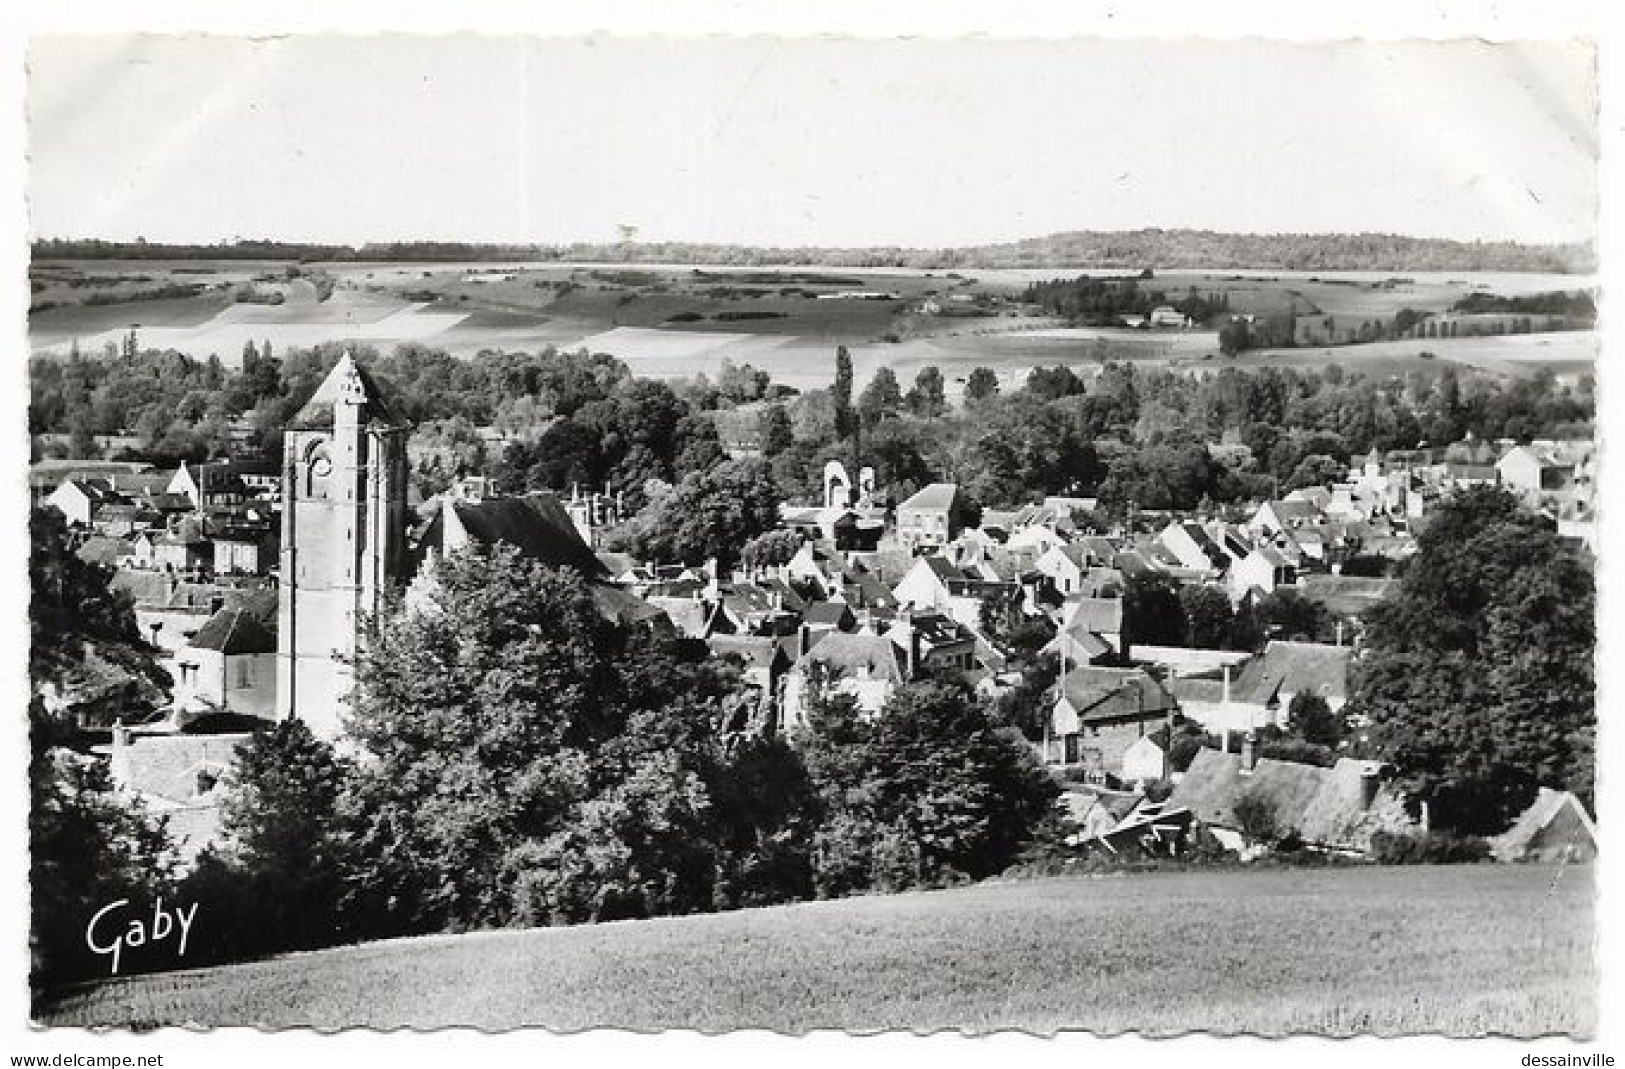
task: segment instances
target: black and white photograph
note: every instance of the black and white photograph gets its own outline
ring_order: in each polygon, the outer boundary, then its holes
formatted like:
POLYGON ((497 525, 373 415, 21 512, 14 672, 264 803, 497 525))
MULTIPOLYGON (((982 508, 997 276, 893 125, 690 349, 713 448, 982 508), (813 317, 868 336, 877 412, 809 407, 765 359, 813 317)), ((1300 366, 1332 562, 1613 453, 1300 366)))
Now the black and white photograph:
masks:
MULTIPOLYGON (((890 33, 36 31, 22 45, 15 407, 15 660, 18 881, 17 1026, 65 1053, 117 1034, 120 1054, 152 1055, 170 1030, 531 1030, 1404 1037, 1501 1043, 1488 1063, 1606 1053, 1603 987, 1598 631, 1605 540, 1601 41, 1582 32, 1502 34, 1401 35, 890 33)), ((1181 1040, 1132 1057, 1180 1059, 1181 1040)))

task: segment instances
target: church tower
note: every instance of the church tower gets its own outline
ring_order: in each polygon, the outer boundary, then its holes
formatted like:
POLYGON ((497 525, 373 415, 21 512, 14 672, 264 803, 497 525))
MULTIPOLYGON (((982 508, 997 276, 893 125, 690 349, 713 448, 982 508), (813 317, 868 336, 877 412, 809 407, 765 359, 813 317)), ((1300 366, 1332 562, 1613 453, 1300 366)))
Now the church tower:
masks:
POLYGON ((341 710, 354 684, 353 660, 363 617, 379 612, 387 586, 406 577, 407 468, 405 445, 409 424, 397 414, 374 381, 347 351, 285 431, 284 448, 277 668, 277 717, 303 719, 318 737, 333 739, 343 733, 341 710))

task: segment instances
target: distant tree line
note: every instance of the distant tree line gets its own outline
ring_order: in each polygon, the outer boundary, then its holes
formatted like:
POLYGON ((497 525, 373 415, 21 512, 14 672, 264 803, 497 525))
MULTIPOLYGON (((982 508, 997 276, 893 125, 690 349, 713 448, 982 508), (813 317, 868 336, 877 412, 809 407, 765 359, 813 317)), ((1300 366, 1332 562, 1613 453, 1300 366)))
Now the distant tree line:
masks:
POLYGON ((1582 291, 1558 291, 1520 296, 1505 296, 1482 292, 1474 292, 1452 304, 1452 311, 1465 314, 1502 313, 1517 315, 1541 315, 1562 316, 1581 321, 1595 321, 1597 313, 1594 297, 1589 292, 1582 291))
POLYGON ((1143 229, 1130 231, 1060 233, 1009 243, 937 249, 886 246, 865 248, 767 247, 675 242, 637 242, 549 244, 496 244, 410 241, 370 243, 357 246, 254 240, 212 244, 104 241, 93 239, 45 239, 33 242, 33 259, 285 259, 340 262, 399 261, 568 261, 622 263, 684 263, 751 266, 909 267, 923 269, 984 268, 1195 268, 1223 264, 1236 267, 1294 270, 1357 270, 1591 272, 1597 269, 1594 243, 1527 245, 1504 241, 1464 242, 1386 234, 1243 234, 1183 229, 1143 229))
POLYGON ((1071 280, 1061 279, 1030 283, 1023 293, 1023 301, 1038 305, 1048 313, 1092 326, 1121 326, 1122 318, 1128 316, 1147 317, 1155 307, 1170 305, 1197 324, 1206 324, 1229 312, 1229 299, 1226 293, 1199 293, 1193 288, 1184 294, 1171 297, 1163 290, 1145 287, 1135 278, 1095 278, 1082 276, 1071 280))

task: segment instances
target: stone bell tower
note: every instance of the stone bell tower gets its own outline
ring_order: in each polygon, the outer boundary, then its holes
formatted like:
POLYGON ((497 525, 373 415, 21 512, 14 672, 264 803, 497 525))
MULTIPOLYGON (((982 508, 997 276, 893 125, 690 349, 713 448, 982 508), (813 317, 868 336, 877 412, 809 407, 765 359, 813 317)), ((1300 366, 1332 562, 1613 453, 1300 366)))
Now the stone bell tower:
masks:
POLYGON ((353 660, 365 618, 378 612, 388 585, 406 579, 407 467, 405 446, 409 425, 347 351, 285 431, 284 446, 277 669, 277 717, 304 719, 315 735, 332 740, 343 733, 342 710, 354 685, 353 660))

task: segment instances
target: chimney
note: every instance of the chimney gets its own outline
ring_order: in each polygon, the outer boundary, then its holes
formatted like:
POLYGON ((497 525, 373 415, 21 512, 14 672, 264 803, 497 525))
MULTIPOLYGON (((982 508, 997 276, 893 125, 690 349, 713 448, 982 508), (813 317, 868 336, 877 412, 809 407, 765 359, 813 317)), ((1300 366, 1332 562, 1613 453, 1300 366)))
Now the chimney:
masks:
POLYGON ((1242 771, 1249 773, 1255 768, 1258 758, 1258 742, 1256 732, 1248 730, 1243 739, 1241 752, 1242 760, 1242 771))
POLYGON ((1227 663, 1223 666, 1223 677, 1222 704, 1227 707, 1231 701, 1231 665, 1227 663))
POLYGON ((915 678, 919 656, 919 640, 917 631, 913 625, 911 613, 905 611, 899 615, 899 623, 904 633, 903 640, 905 655, 904 671, 906 680, 911 681, 915 678))
POLYGON ((1373 764, 1362 769, 1360 776, 1360 806, 1362 810, 1369 809, 1377 795, 1380 785, 1379 769, 1373 764))
POLYGON ((798 627, 797 636, 797 644, 798 658, 805 657, 810 650, 811 640, 811 629, 807 624, 803 623, 798 627))

